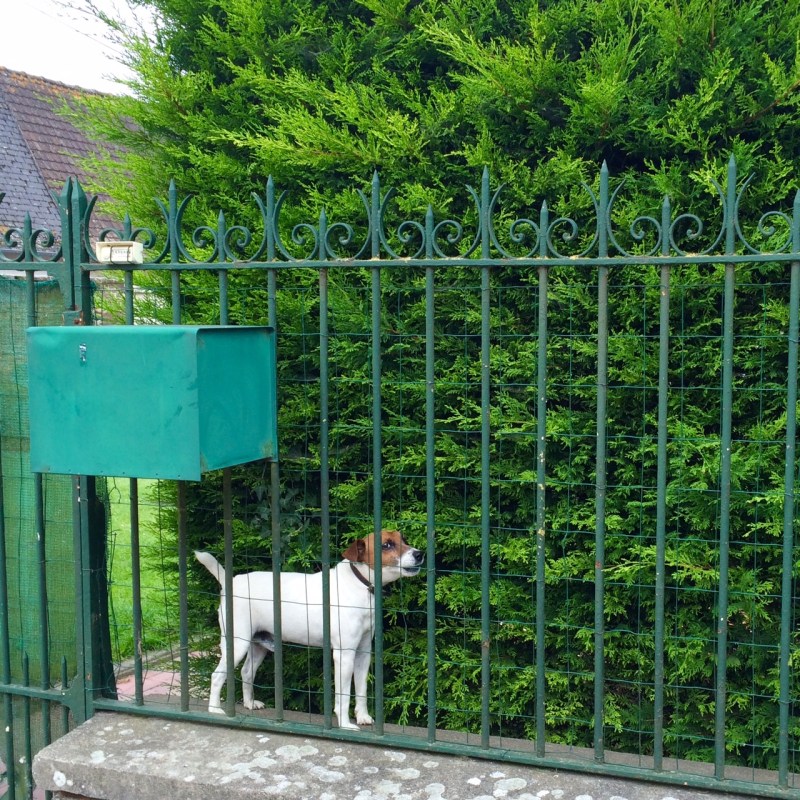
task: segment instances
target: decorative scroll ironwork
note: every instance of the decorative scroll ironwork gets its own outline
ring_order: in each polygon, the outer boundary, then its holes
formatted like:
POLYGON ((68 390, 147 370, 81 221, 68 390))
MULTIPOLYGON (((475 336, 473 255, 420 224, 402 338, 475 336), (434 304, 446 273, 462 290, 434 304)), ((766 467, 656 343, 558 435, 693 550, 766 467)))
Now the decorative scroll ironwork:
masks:
MULTIPOLYGON (((0 262, 14 263, 19 262, 45 262, 58 261, 62 256, 60 246, 56 248, 56 236, 53 231, 33 227, 30 214, 26 214, 25 219, 21 228, 9 228, 2 232, 2 245, 0 245, 0 262)), ((4 195, 0 193, 0 203, 4 195)))
MULTIPOLYGON (((59 261, 63 256, 60 244, 60 231, 53 231, 42 228, 34 227, 30 214, 26 214, 22 226, 5 228, 2 224, 2 204, 5 194, 0 191, 0 263, 20 263, 25 262, 40 263, 59 261)), ((54 195, 55 202, 60 204, 60 198, 54 195)))
MULTIPOLYGON (((739 217, 741 202, 753 176, 739 183, 735 158, 728 162, 725 188, 714 178, 710 179, 720 207, 712 226, 690 211, 677 213, 666 195, 658 213, 637 215, 624 232, 615 226, 616 206, 624 189, 624 179, 613 188, 606 163, 600 169, 597 191, 582 183, 593 217, 584 223, 569 215, 553 216, 546 201, 534 212, 512 217, 499 212, 506 184, 492 190, 488 169, 484 169, 479 188, 465 186, 469 202, 463 220, 437 218, 431 205, 420 218, 391 222, 395 189, 383 191, 377 171, 373 176, 369 193, 356 190, 364 209, 363 219, 356 221, 331 221, 323 207, 316 219, 285 226, 280 218, 289 195, 284 191, 277 196, 272 178, 267 181, 264 192, 251 195, 261 224, 258 232, 242 225, 230 225, 221 211, 214 225, 200 225, 185 231, 184 218, 193 196, 179 197, 174 181, 170 183, 166 200, 155 201, 164 223, 157 227, 135 227, 127 214, 119 227, 101 230, 100 240, 142 241, 148 264, 225 264, 354 262, 380 260, 423 262, 443 260, 484 264, 511 260, 594 261, 598 258, 616 262, 671 258, 698 260, 742 260, 772 256, 782 260, 800 252, 800 190, 790 213, 774 209, 763 214, 750 232, 768 246, 761 249, 748 238, 739 217)), ((63 233, 34 227, 29 216, 22 227, 1 232, 0 262, 55 262, 62 258, 63 233)), ((82 203, 81 244, 86 263, 96 262, 89 231, 97 197, 82 203)), ((83 190, 76 186, 55 198, 65 221, 70 205, 83 190)))

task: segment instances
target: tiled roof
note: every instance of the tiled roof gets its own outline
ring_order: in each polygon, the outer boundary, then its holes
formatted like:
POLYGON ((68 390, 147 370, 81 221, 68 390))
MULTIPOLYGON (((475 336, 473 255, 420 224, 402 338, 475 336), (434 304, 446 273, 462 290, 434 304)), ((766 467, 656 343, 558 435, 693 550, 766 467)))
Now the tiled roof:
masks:
MULTIPOLYGON (((57 207, 50 192, 60 193, 67 178, 75 176, 84 183, 87 176, 78 163, 80 159, 98 148, 58 110, 66 103, 72 106, 80 106, 81 98, 94 92, 0 67, 0 192, 6 195, 0 206, 0 231, 22 226, 26 213, 30 214, 34 227, 58 230, 60 225, 57 207)), ((111 221, 98 219, 99 226, 106 226, 111 221)))

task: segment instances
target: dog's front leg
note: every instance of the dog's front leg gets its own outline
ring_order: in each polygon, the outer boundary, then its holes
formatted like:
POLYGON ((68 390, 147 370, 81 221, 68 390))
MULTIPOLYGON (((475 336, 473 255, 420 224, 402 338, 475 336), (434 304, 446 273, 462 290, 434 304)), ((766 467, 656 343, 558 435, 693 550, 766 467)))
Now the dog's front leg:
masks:
POLYGON ((367 702, 367 687, 368 675, 371 659, 372 636, 371 631, 367 631, 362 638, 357 648, 355 655, 354 673, 356 722, 360 725, 369 725, 373 723, 373 719, 368 711, 367 702))
POLYGON ((358 730, 358 726, 353 724, 349 719, 350 693, 353 678, 355 659, 355 651, 351 649, 339 649, 333 648, 333 654, 335 681, 335 711, 340 728, 358 730))
POLYGON ((223 656, 213 673, 211 679, 209 702, 208 712, 221 714, 224 713, 221 704, 221 693, 222 689, 225 684, 227 675, 226 660, 224 653, 224 639, 223 642, 223 656))

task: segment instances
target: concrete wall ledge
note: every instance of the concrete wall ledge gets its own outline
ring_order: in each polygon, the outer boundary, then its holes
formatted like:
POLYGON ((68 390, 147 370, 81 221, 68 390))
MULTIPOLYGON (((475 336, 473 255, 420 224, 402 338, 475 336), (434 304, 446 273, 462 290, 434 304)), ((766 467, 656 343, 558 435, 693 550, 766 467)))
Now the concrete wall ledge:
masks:
POLYGON ((166 800, 239 800, 280 796, 300 800, 495 800, 540 800, 711 800, 719 795, 681 788, 458 757, 423 751, 402 751, 370 745, 262 731, 245 730, 104 711, 44 749, 34 758, 33 773, 38 789, 51 791, 64 800, 166 800))

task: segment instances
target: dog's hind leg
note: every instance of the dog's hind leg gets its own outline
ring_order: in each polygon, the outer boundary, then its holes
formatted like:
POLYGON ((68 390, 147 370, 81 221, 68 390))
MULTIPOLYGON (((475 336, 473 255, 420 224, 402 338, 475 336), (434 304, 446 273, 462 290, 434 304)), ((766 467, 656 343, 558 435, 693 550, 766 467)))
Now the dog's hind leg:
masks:
POLYGON ((254 639, 249 648, 241 671, 243 698, 243 703, 246 709, 263 709, 265 706, 263 702, 254 699, 254 681, 257 670, 267 654, 268 650, 274 650, 274 645, 270 648, 260 643, 254 639))
MULTIPOLYGON (((211 681, 208 711, 212 713, 224 713, 221 704, 221 693, 227 679, 227 667, 226 638, 223 634, 220 643, 221 658, 211 677, 211 681)), ((234 638, 234 669, 248 653, 250 645, 249 641, 234 638)))
POLYGON ((373 723, 373 719, 368 711, 367 702, 367 685, 368 675, 371 659, 372 635, 371 631, 367 631, 363 636, 355 652, 354 673, 355 699, 355 711, 357 725, 368 725, 373 723))

